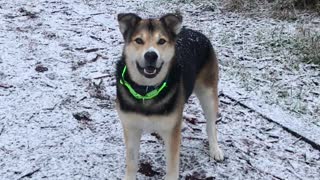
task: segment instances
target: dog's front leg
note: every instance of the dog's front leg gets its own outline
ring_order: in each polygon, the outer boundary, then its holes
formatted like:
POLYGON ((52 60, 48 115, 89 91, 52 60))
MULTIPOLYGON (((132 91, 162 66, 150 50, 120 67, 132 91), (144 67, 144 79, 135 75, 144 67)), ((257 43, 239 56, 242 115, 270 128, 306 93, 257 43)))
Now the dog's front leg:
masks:
POLYGON ((126 149, 126 167, 125 180, 135 180, 138 168, 139 151, 141 135, 143 130, 132 127, 123 125, 124 129, 124 133, 126 149))
POLYGON ((181 122, 178 122, 176 126, 173 129, 165 131, 159 132, 162 137, 164 141, 165 145, 166 167, 166 173, 165 180, 177 180, 179 176, 179 164, 180 148, 181 128, 181 122))

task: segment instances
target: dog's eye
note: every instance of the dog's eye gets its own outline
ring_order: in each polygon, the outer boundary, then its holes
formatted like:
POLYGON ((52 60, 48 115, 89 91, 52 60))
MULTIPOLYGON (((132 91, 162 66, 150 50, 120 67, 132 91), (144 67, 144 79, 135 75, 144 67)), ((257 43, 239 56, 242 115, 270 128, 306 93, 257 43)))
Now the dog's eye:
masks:
POLYGON ((142 39, 140 38, 136 38, 135 41, 136 43, 142 45, 144 43, 142 39))
POLYGON ((159 45, 162 45, 166 43, 166 40, 164 39, 160 39, 158 42, 159 45))

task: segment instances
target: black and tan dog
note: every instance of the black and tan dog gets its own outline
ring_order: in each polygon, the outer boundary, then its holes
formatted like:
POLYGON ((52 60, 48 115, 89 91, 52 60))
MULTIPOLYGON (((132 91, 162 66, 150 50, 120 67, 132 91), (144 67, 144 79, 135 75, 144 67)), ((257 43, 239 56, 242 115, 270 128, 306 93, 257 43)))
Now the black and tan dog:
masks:
POLYGON ((207 132, 209 140, 210 154, 215 160, 223 160, 223 154, 218 144, 217 139, 216 121, 218 110, 218 62, 212 46, 209 40, 202 34, 196 31, 181 27, 183 17, 179 14, 167 14, 158 19, 143 19, 132 13, 118 15, 119 26, 125 42, 122 58, 117 65, 116 73, 117 77, 117 110, 123 127, 126 147, 126 170, 125 179, 135 179, 138 166, 138 158, 141 134, 143 130, 154 131, 158 133, 163 139, 165 143, 166 169, 166 180, 177 180, 179 176, 179 161, 182 114, 185 103, 193 91, 198 96, 207 121, 207 132))

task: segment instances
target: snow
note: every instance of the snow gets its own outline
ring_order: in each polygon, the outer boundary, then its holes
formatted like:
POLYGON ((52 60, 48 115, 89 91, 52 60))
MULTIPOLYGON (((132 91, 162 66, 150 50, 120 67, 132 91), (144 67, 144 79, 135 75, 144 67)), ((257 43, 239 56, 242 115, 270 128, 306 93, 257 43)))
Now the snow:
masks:
MULTIPOLYGON (((145 17, 155 16, 170 11, 174 11, 178 6, 184 13, 184 24, 192 28, 200 30, 210 37, 219 55, 221 72, 220 90, 224 91, 229 87, 234 87, 232 92, 237 93, 239 98, 252 99, 260 99, 261 105, 268 103, 287 110, 286 100, 274 98, 276 90, 271 88, 271 84, 278 83, 280 87, 287 85, 293 87, 292 94, 298 93, 300 87, 304 94, 301 103, 306 104, 303 99, 307 99, 307 112, 303 113, 286 112, 304 122, 319 121, 319 115, 316 110, 320 97, 309 90, 318 91, 312 81, 319 82, 319 72, 310 65, 299 64, 299 69, 285 69, 291 61, 283 61, 284 57, 279 51, 275 53, 263 43, 267 42, 275 29, 285 26, 283 32, 290 34, 295 28, 296 24, 263 18, 247 18, 234 14, 204 11, 195 4, 171 4, 166 1, 119 1, 43 0, 38 1, 14 0, 0 3, 0 83, 8 88, 0 88, 0 179, 18 179, 26 175, 33 179, 121 179, 125 169, 124 146, 121 126, 114 108, 115 92, 115 79, 113 75, 115 68, 115 62, 120 58, 123 42, 116 21, 116 14, 122 12, 136 12, 145 17), (38 64, 48 68, 48 71, 40 72, 35 71, 38 64), (85 111, 86 117, 77 120, 74 115, 85 111), (97 51, 86 53, 94 47, 97 51), (271 70, 277 77, 269 75, 271 70), (24 14, 30 11, 34 16, 24 14), (305 81, 308 85, 300 86, 305 81), (264 35, 259 37, 257 31, 264 35)), ((219 140, 227 158, 224 162, 218 163, 209 158, 204 119, 198 102, 193 96, 184 113, 185 119, 182 132, 181 161, 180 174, 182 179, 193 178, 203 179, 210 177, 220 179, 273 179, 277 177, 284 179, 317 179, 320 175, 320 153, 311 146, 255 113, 238 105, 229 99, 221 97, 221 120, 218 124, 219 140)), ((138 173, 138 179, 161 179, 164 174, 164 150, 162 141, 146 133, 142 138, 140 162, 150 163, 152 169, 159 173, 150 178, 138 173)), ((297 100, 292 96, 292 103, 297 100)))
POLYGON ((236 100, 238 99, 242 100, 240 102, 249 108, 253 110, 277 124, 299 136, 301 136, 318 148, 320 147, 320 141, 318 137, 320 137, 320 128, 315 125, 289 115, 289 113, 287 113, 277 106, 265 104, 258 98, 243 98, 240 94, 239 96, 239 91, 235 92, 233 86, 229 86, 224 88, 222 94, 224 94, 228 97, 236 100))

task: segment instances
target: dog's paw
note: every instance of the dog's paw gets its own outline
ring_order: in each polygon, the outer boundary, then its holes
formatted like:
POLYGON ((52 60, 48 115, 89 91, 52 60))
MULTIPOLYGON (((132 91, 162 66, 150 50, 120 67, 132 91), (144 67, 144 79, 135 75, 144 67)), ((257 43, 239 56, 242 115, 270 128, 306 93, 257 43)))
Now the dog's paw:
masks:
POLYGON ((178 175, 175 175, 171 176, 173 175, 169 176, 171 175, 166 175, 165 178, 165 180, 178 180, 179 175, 178 177, 178 175))
POLYGON ((134 180, 137 179, 133 176, 126 176, 125 175, 124 180, 134 180))
POLYGON ((134 172, 128 173, 128 171, 123 179, 126 180, 136 180, 136 173, 134 172))
POLYGON ((213 158, 217 161, 223 161, 224 159, 224 155, 222 150, 218 147, 216 148, 215 148, 212 150, 210 152, 211 157, 213 158))

